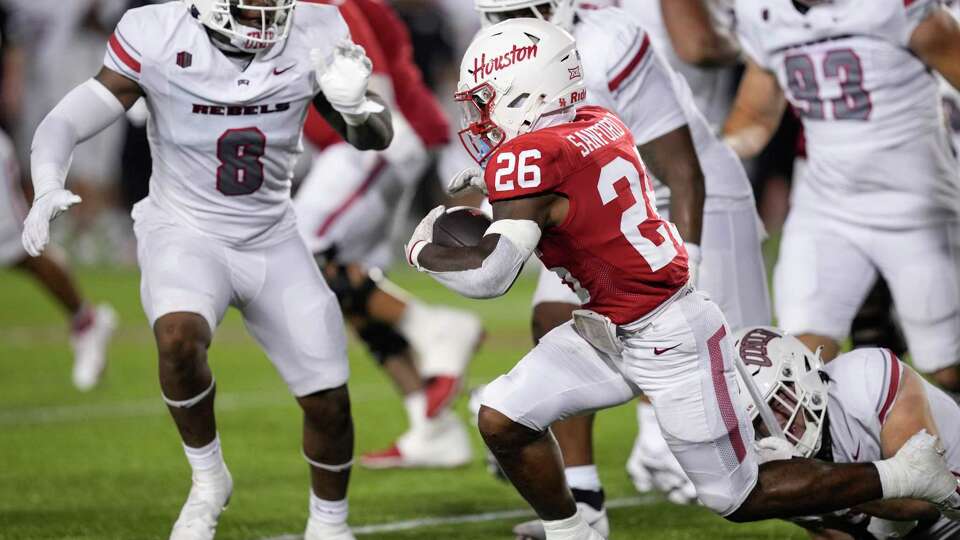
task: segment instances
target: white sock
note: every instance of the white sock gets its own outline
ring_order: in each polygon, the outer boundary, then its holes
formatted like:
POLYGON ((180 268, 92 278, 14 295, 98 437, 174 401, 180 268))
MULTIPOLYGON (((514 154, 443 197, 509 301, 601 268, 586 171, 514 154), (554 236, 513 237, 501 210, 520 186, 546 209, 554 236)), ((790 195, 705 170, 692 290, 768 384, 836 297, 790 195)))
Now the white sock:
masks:
POLYGON ((569 518, 552 521, 542 521, 547 540, 579 540, 590 536, 590 528, 589 526, 579 511, 569 518))
POLYGON ((184 450, 188 461, 192 469, 195 474, 209 472, 220 468, 225 465, 220 444, 219 434, 217 434, 212 442, 200 448, 196 448, 190 447, 184 444, 184 450))
POLYGON ((408 416, 408 420, 411 430, 416 430, 423 426, 426 422, 427 399, 424 391, 420 390, 412 393, 404 397, 404 405, 408 416))
POLYGON ((310 492, 310 507, 309 511, 311 519, 315 519, 327 525, 338 525, 346 523, 348 516, 348 501, 345 499, 338 501, 327 501, 316 496, 311 489, 310 492))
POLYGON ((602 487, 598 474, 597 465, 584 465, 586 466, 567 467, 564 471, 567 482, 570 488, 588 491, 600 491, 602 487))

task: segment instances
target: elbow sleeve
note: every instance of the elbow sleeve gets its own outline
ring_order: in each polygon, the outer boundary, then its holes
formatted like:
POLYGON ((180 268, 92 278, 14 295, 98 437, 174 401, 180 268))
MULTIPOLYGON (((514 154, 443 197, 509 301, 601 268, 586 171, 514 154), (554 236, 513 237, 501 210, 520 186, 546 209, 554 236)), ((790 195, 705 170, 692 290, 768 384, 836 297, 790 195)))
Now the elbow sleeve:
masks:
POLYGON ((494 298, 503 295, 511 288, 523 266, 539 242, 541 232, 536 222, 525 220, 498 220, 491 225, 486 234, 498 234, 500 237, 494 250, 484 260, 480 268, 457 272, 443 272, 430 274, 447 287, 471 298, 494 298))
POLYGON ((125 114, 124 108, 120 101, 105 86, 95 79, 90 79, 67 94, 39 125, 35 133, 31 148, 31 169, 36 193, 41 194, 63 186, 69 169, 75 147, 108 127, 125 114))

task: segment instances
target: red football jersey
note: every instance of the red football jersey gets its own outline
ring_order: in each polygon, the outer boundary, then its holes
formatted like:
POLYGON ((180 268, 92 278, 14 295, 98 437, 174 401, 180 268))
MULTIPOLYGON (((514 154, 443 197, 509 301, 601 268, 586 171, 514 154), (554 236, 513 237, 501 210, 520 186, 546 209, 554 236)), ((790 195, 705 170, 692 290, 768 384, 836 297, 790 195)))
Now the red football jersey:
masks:
POLYGON ((491 203, 552 193, 569 199, 569 212, 563 224, 545 230, 537 248, 538 254, 546 267, 558 273, 583 301, 584 307, 605 315, 618 324, 626 324, 642 318, 676 293, 688 281, 687 254, 675 226, 658 215, 651 181, 637 152, 631 133, 615 115, 600 107, 582 107, 572 122, 521 135, 507 142, 492 155, 484 173, 491 203))

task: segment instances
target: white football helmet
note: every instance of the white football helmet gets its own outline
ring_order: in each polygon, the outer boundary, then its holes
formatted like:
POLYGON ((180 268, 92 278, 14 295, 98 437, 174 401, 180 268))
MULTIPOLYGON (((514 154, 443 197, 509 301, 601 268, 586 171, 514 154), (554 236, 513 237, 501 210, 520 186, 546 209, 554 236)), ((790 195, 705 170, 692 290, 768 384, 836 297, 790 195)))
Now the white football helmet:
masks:
POLYGON ((568 31, 572 31, 575 17, 575 0, 475 0, 475 9, 481 13, 484 26, 492 25, 511 18, 531 16, 557 25, 568 31), (529 9, 529 13, 521 11, 529 9))
POLYGON ((243 52, 256 53, 268 49, 274 44, 284 41, 289 35, 297 0, 183 0, 187 5, 191 15, 206 27, 227 39, 228 45, 243 52), (260 23, 255 26, 240 24, 238 15, 242 11, 259 13, 260 23))
POLYGON ((828 378, 822 370, 823 365, 819 350, 814 354, 797 339, 779 329, 770 327, 748 327, 737 333, 734 345, 739 363, 737 375, 742 388, 747 387, 750 391, 740 393, 747 400, 746 407, 753 423, 762 415, 761 407, 754 400, 754 391, 758 394, 763 403, 770 408, 786 439, 794 448, 794 456, 808 458, 813 457, 820 449, 828 399, 828 378), (753 381, 745 381, 744 376, 750 376, 753 381))
POLYGON ((503 143, 517 136, 573 117, 574 107, 586 98, 580 59, 573 37, 559 27, 545 21, 529 18, 521 18, 505 21, 481 30, 466 52, 461 64, 459 86, 455 98, 462 111, 462 129, 459 134, 466 149, 480 165, 503 143))

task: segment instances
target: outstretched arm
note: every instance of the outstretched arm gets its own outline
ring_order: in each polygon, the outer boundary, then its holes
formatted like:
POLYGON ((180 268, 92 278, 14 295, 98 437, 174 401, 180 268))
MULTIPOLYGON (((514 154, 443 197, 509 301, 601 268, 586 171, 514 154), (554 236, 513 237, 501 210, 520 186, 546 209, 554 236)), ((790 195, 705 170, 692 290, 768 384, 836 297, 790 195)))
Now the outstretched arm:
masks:
POLYGON ((317 95, 313 101, 313 105, 329 124, 349 143, 360 150, 385 150, 393 140, 393 132, 391 114, 382 97, 371 91, 366 91, 366 97, 368 101, 379 105, 381 109, 379 112, 371 113, 359 123, 355 122, 349 122, 347 116, 336 111, 323 93, 317 95))
POLYGON ((666 28, 678 57, 685 62, 702 67, 714 67, 734 64, 739 59, 740 49, 735 39, 717 29, 703 0, 660 0, 661 9, 666 28))
POLYGON ((553 194, 494 203, 494 221, 478 246, 446 247, 431 243, 433 223, 444 213, 443 207, 438 207, 421 222, 407 246, 408 261, 417 268, 428 273, 447 287, 469 297, 476 298, 490 298, 504 295, 513 284, 523 265, 533 252, 540 239, 542 229, 556 223, 556 213, 566 211, 560 208, 567 202, 553 194))
POLYGON ((730 115, 723 129, 725 142, 743 159, 748 159, 756 156, 764 149, 778 128, 787 104, 784 94, 775 75, 752 61, 749 61, 730 115))
POLYGON ((31 170, 34 189, 34 203, 24 224, 23 243, 25 250, 32 256, 37 256, 42 252, 49 240, 49 222, 71 206, 80 202, 80 198, 64 188, 67 176, 76 146, 104 130, 121 117, 143 94, 139 84, 105 67, 99 74, 68 93, 37 127, 31 148, 31 170))

